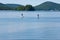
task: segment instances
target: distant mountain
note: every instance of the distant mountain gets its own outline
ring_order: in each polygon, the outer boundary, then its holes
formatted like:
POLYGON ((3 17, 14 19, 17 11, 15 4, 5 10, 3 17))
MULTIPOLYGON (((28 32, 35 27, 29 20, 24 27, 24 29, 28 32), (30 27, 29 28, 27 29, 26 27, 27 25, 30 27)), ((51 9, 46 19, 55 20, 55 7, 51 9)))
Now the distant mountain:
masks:
POLYGON ((4 4, 7 6, 13 8, 15 8, 19 6, 23 6, 24 5, 14 4, 4 4))
POLYGON ((12 9, 4 4, 0 3, 0 10, 3 10, 12 9))
POLYGON ((15 10, 15 8, 19 6, 23 6, 24 5, 14 4, 6 4, 0 3, 0 10, 15 10))
POLYGON ((38 10, 60 10, 60 4, 59 4, 52 2, 49 1, 45 2, 39 5, 35 6, 35 9, 38 10))

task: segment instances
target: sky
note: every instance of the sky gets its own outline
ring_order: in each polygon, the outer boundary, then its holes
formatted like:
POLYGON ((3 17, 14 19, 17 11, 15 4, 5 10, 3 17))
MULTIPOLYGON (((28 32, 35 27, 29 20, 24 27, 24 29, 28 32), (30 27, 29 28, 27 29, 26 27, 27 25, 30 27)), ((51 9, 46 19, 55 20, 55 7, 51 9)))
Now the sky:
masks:
POLYGON ((6 3, 11 4, 18 4, 25 5, 29 4, 35 6, 47 1, 52 1, 53 2, 60 3, 60 0, 0 0, 0 3, 8 4, 6 3))

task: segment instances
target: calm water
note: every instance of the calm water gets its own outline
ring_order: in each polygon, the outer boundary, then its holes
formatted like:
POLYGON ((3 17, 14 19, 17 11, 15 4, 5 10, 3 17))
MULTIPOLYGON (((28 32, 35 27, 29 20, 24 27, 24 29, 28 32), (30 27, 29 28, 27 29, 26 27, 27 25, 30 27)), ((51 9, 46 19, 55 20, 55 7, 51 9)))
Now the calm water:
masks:
POLYGON ((0 39, 2 40, 6 40, 4 39, 9 40, 21 40, 19 39, 24 40, 56 40, 60 39, 60 12, 58 11, 1 11, 0 9, 0 39), (22 13, 24 14, 24 18, 22 20, 21 16, 21 12, 22 13), (39 14, 40 16, 39 20, 38 18, 37 20, 37 16, 35 15, 39 14))

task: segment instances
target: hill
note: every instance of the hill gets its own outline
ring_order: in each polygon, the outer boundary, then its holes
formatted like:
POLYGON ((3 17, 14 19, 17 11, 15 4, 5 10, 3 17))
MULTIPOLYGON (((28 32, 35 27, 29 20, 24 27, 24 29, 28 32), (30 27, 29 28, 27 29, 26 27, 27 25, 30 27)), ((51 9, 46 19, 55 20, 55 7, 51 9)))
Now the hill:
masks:
POLYGON ((48 1, 46 2, 45 2, 39 5, 35 6, 35 10, 60 10, 60 4, 48 1))
POLYGON ((23 6, 24 5, 14 4, 4 4, 7 6, 14 9, 19 6, 23 6))
POLYGON ((6 4, 0 3, 0 10, 15 10, 16 7, 21 6, 23 5, 15 4, 6 4))
POLYGON ((4 4, 0 3, 0 10, 7 10, 10 9, 8 10, 12 9, 4 4))

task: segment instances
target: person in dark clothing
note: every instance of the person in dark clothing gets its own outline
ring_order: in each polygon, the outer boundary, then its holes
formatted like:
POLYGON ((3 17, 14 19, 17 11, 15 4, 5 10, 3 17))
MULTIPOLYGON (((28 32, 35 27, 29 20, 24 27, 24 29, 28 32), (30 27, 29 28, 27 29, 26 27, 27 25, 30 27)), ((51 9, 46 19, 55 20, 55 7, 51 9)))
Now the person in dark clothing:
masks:
POLYGON ((23 18, 24 17, 22 12, 21 17, 23 18))
POLYGON ((39 19, 39 14, 37 14, 37 18, 39 19))

